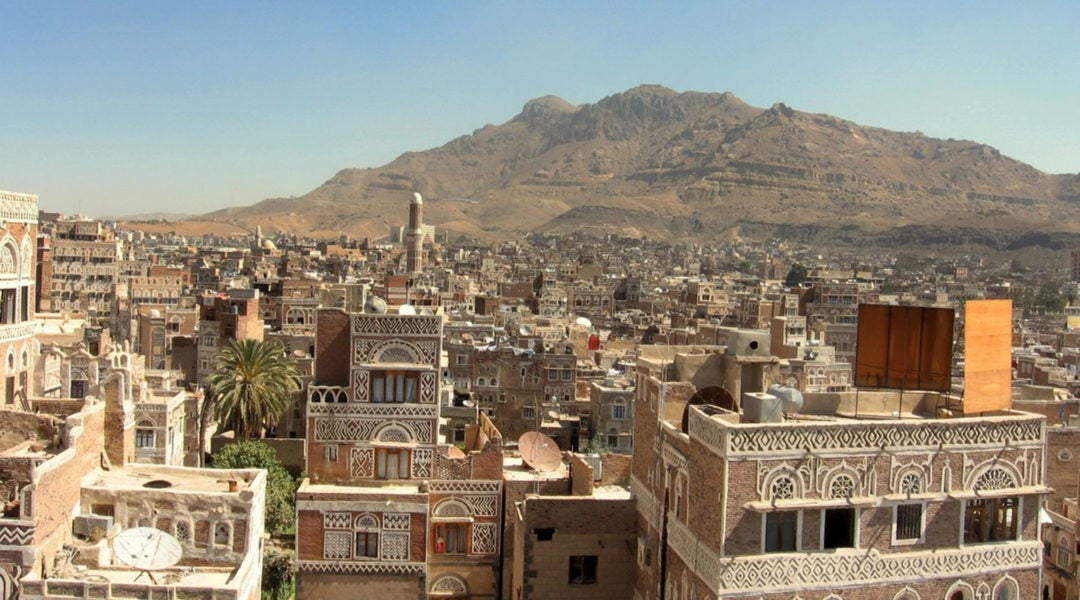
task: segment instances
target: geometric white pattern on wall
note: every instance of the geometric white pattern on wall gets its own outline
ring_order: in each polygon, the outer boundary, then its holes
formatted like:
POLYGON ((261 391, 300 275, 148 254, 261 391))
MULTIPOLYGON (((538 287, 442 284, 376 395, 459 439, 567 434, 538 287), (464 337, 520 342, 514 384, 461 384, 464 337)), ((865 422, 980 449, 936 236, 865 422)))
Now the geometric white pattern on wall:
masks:
POLYGON ((329 560, 342 560, 351 558, 351 550, 352 536, 351 532, 331 531, 324 532, 323 558, 329 560))
POLYGON ((406 561, 409 559, 409 550, 410 534, 407 532, 390 532, 384 531, 382 534, 382 541, 381 556, 383 560, 406 561))
POLYGON ((496 552, 496 540, 497 524, 493 523, 474 523, 472 526, 472 552, 480 554, 492 554, 496 552))

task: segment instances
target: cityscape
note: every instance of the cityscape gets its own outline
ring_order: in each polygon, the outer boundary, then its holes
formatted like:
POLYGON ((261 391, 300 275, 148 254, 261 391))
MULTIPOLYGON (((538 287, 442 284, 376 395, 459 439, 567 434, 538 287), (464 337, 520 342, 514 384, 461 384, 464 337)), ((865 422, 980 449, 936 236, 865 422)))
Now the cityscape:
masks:
POLYGON ((906 2, 458 3, 71 2, 5 2, 0 62, 5 87, 0 170, 0 600, 1080 600, 1080 145, 1079 4, 1041 0, 1023 3, 906 2))
POLYGON ((0 556, 6 598, 406 598, 967 598, 1069 597, 1078 590, 1075 574, 1080 445, 1078 309, 1066 303, 1080 281, 1080 258, 1038 271, 1007 261, 879 256, 822 255, 788 242, 705 246, 586 234, 541 236, 491 245, 453 241, 425 220, 421 194, 401 194, 402 225, 384 239, 320 241, 286 233, 225 238, 150 234, 113 223, 41 211, 35 195, 4 191, 4 395, 0 556))

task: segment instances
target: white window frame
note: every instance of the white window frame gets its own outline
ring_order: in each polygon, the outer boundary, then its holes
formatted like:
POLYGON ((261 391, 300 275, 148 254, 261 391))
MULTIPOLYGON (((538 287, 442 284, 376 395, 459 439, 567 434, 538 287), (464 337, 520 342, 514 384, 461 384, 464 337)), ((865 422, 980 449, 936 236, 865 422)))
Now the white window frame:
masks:
POLYGON ((892 533, 891 544, 895 546, 915 545, 925 543, 926 524, 927 502, 902 502, 893 506, 892 533), (903 506, 914 505, 917 504, 921 506, 919 531, 919 538, 903 539, 899 539, 897 536, 899 507, 903 506))
MULTIPOLYGON (((828 551, 837 550, 855 550, 860 549, 861 526, 861 509, 850 506, 840 506, 834 508, 852 510, 854 514, 853 519, 853 545, 849 548, 841 548, 831 549, 828 551)), ((824 549, 825 527, 826 512, 831 509, 821 509, 819 512, 819 538, 818 549, 824 549)))
MULTIPOLYGON (((795 548, 792 552, 802 552, 802 547, 804 516, 804 510, 793 509, 792 510, 776 511, 774 512, 794 512, 796 516, 795 548)), ((777 551, 771 552, 766 550, 767 532, 767 518, 771 511, 761 513, 760 540, 760 554, 781 554, 787 551, 777 551)))

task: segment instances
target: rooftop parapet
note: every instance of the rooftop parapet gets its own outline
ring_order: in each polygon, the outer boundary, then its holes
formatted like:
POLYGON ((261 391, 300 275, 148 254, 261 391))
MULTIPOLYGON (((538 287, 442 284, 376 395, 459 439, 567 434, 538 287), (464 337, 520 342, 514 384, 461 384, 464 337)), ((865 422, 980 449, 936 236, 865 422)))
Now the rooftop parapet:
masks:
POLYGON ((718 455, 730 458, 774 458, 840 451, 862 450, 875 452, 898 448, 909 449, 922 449, 958 447, 997 447, 1004 446, 1042 448, 1044 434, 1043 416, 1013 411, 998 413, 991 416, 948 418, 927 418, 910 415, 872 419, 837 416, 809 416, 785 420, 781 423, 740 423, 738 414, 708 406, 692 406, 690 410, 689 435, 718 455))
POLYGON ((9 222, 28 223, 36 224, 38 220, 38 195, 18 193, 0 190, 0 220, 9 222))

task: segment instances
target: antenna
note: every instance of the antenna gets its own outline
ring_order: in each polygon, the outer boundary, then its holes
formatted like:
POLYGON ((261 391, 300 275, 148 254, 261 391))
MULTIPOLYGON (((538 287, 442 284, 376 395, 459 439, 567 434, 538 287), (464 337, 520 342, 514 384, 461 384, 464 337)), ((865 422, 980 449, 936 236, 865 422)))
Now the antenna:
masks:
POLYGON ((525 432, 518 440, 519 449, 523 460, 528 466, 539 472, 555 472, 562 466, 562 456, 556 442, 548 436, 539 432, 525 432))
POLYGON ((145 572, 156 586, 152 571, 169 568, 178 563, 183 553, 181 545, 176 538, 166 532, 150 527, 137 527, 122 531, 114 537, 113 548, 116 558, 125 564, 141 571, 136 580, 145 572))

